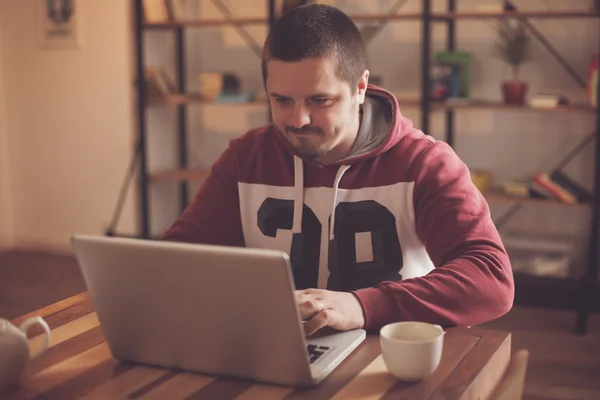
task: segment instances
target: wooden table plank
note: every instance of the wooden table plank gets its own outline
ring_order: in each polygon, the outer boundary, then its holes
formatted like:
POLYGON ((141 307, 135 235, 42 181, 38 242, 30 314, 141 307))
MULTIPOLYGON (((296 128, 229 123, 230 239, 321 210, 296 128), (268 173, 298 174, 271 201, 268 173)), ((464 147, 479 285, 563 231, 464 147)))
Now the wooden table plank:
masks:
POLYGON ((481 337, 473 348, 450 374, 431 399, 477 399, 486 398, 500 379, 506 368, 510 359, 510 353, 511 335, 503 332, 488 331, 475 328, 461 328, 462 330, 469 329, 470 334, 481 337))
POLYGON ((221 399, 226 400, 233 399, 240 394, 252 387, 253 382, 239 379, 216 379, 204 387, 187 398, 189 400, 204 400, 221 399))
POLYGON ((396 383, 397 379, 389 373, 386 366, 382 355, 379 355, 352 380, 331 398, 335 400, 354 399, 363 399, 374 400, 379 399, 396 383))
MULTIPOLYGON (((73 320, 51 330, 50 338, 48 348, 53 347, 65 341, 75 337, 89 330, 99 326, 99 321, 96 313, 94 312, 73 320)), ((29 344, 31 349, 34 350, 41 348, 45 339, 45 335, 41 334, 30 339, 29 344)))
POLYGON ((235 398, 235 400, 282 400, 294 390, 293 388, 262 384, 256 384, 235 398))
POLYGON ((39 392, 43 392, 53 387, 74 377, 79 373, 95 366, 105 361, 110 359, 110 352, 107 344, 104 342, 74 356, 51 366, 31 376, 26 377, 23 384, 39 392))
MULTIPOLYGON (((244 400, 259 399, 263 400, 339 398, 396 399, 463 399, 480 398, 487 394, 499 380, 510 358, 510 334, 474 328, 451 328, 445 334, 442 361, 431 377, 416 383, 405 383, 397 380, 387 371, 381 355, 378 335, 371 335, 334 370, 321 384, 308 388, 294 388, 171 370, 121 362, 113 358, 104 339, 89 296, 82 294, 15 319, 13 324, 35 315, 43 315, 52 327, 51 347, 38 358, 29 363, 19 390, 8 395, 7 399, 53 399, 84 398, 88 400, 112 398, 145 399, 209 399, 216 398, 244 400)), ((39 344, 43 337, 34 335, 29 342, 33 345, 39 344)))
POLYGON ((108 380, 95 388, 81 399, 86 400, 105 397, 108 398, 126 398, 137 390, 162 377, 170 373, 168 370, 158 368, 143 366, 135 366, 127 371, 112 379, 108 380))
POLYGON ((18 326, 27 319, 34 316, 40 316, 45 319, 50 316, 59 312, 62 312, 66 309, 70 307, 86 301, 90 299, 88 292, 84 292, 77 295, 68 298, 38 310, 36 310, 18 317, 12 320, 12 323, 18 326))
POLYGON ((133 368, 134 365, 126 363, 121 363, 113 358, 109 358, 91 368, 83 369, 77 374, 70 379, 62 383, 43 393, 41 397, 45 400, 74 399, 80 399, 92 391, 97 387, 108 381, 117 377, 133 368))
POLYGON ((98 326, 62 342, 48 349, 34 361, 28 363, 25 373, 26 376, 30 376, 50 367, 104 342, 104 337, 99 326, 98 326))
POLYGON ((214 381, 214 377, 185 372, 181 372, 161 385, 142 395, 137 399, 144 400, 152 400, 173 399, 171 400, 185 399, 197 392, 209 384, 214 381))

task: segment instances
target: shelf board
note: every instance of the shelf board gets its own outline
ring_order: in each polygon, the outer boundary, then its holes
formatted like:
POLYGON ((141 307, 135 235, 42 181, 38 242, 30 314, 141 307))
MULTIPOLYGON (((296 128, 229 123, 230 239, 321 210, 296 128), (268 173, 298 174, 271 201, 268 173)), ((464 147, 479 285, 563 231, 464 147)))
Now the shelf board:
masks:
MULTIPOLYGON (((540 108, 536 107, 505 104, 501 102, 483 101, 478 101, 468 102, 431 102, 430 106, 433 110, 438 109, 476 109, 528 111, 549 112, 572 112, 577 111, 594 112, 597 110, 586 103, 578 104, 574 104, 552 108, 540 108)), ((260 104, 267 105, 267 99, 260 99, 244 102, 220 102, 200 94, 188 93, 186 94, 175 94, 162 97, 149 97, 147 100, 148 105, 176 105, 202 103, 207 104, 220 104, 224 105, 241 104, 260 104)), ((398 101, 401 106, 410 107, 421 107, 421 101, 417 98, 403 98, 399 97, 398 101)))
POLYGON ((596 109, 588 104, 582 103, 575 103, 567 105, 554 107, 534 107, 527 105, 519 105, 507 104, 497 101, 478 101, 466 102, 434 102, 430 103, 433 108, 456 109, 488 109, 503 110, 526 111, 549 112, 572 112, 577 111, 596 112, 596 109))
MULTIPOLYGON (((430 17, 434 20, 469 19, 475 19, 509 17, 516 18, 520 17, 535 18, 598 18, 600 15, 592 10, 578 10, 574 11, 562 10, 541 10, 539 11, 501 12, 482 12, 478 11, 466 12, 444 13, 432 13, 430 17)), ((195 28, 234 25, 251 25, 268 24, 268 19, 263 17, 247 18, 238 17, 227 19, 223 18, 203 19, 176 20, 162 23, 145 23, 143 28, 155 30, 170 29, 188 27, 195 28)), ((424 15, 420 12, 412 12, 414 13, 386 14, 350 14, 348 15, 354 22, 382 21, 399 20, 421 20, 424 15)))
POLYGON ((420 12, 413 12, 413 13, 387 14, 348 14, 349 18, 356 22, 377 21, 402 20, 420 20, 424 15, 420 12))
MULTIPOLYGON (((432 110, 440 109, 444 110, 449 109, 478 109, 501 110, 527 111, 548 112, 576 112, 574 111, 596 112, 597 109, 586 103, 575 103, 563 106, 553 107, 533 107, 526 104, 520 105, 506 104, 500 101, 472 100, 473 101, 463 100, 455 102, 451 101, 431 101, 430 106, 432 110)), ((397 97, 400 105, 406 105, 421 106, 421 100, 417 98, 413 99, 397 97)))
POLYGON ((536 198, 523 198, 511 196, 505 194, 498 190, 492 190, 488 192, 483 192, 484 196, 488 202, 503 203, 521 203, 541 205, 568 206, 568 207, 583 206, 590 206, 592 203, 587 203, 570 204, 561 202, 557 200, 548 200, 536 198))
POLYGON ((196 28, 205 27, 221 26, 232 25, 248 25, 267 24, 268 20, 265 18, 232 18, 230 19, 217 18, 213 19, 200 19, 178 20, 162 23, 145 23, 144 25, 145 29, 159 30, 164 29, 170 29, 182 27, 198 27, 196 28))
POLYGON ((150 179, 156 181, 203 181, 208 175, 210 171, 206 169, 177 169, 173 170, 168 170, 151 173, 149 175, 150 179))
POLYGON ((506 17, 513 18, 519 18, 523 17, 530 18, 598 18, 600 15, 592 10, 576 10, 572 11, 566 10, 539 10, 537 11, 502 12, 484 12, 480 11, 445 13, 435 13, 431 15, 435 19, 473 19, 496 18, 506 17))
MULTIPOLYGON (((430 104, 431 109, 478 109, 501 110, 527 111, 548 112, 576 112, 574 111, 596 112, 597 109, 586 103, 573 103, 568 105, 553 107, 533 107, 526 104, 524 105, 506 104, 501 101, 491 101, 478 99, 470 100, 469 99, 454 101, 431 101, 430 104)), ((406 104, 412 104, 417 106, 421 106, 421 100, 417 98, 415 99, 399 99, 399 102, 406 104)))
POLYGON ((147 97, 147 105, 171 105, 194 104, 199 103, 210 104, 231 105, 242 104, 240 105, 255 104, 266 104, 266 100, 257 100, 241 102, 237 102, 217 101, 210 97, 204 96, 200 94, 189 93, 185 94, 174 94, 161 97, 147 97))

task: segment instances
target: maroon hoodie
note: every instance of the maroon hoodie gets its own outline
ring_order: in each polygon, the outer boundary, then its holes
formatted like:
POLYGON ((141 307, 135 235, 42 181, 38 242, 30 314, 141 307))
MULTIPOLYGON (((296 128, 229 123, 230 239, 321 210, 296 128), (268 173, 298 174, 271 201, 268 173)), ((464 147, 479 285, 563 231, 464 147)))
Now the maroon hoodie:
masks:
POLYGON ((361 112, 361 126, 350 157, 325 167, 310 160, 302 160, 273 124, 257 128, 234 140, 214 165, 189 207, 164 235, 165 240, 283 250, 290 255, 296 288, 317 287, 354 293, 362 305, 367 329, 376 329, 393 321, 416 320, 445 325, 475 325, 501 316, 511 308, 514 294, 514 285, 510 262, 490 215, 486 201, 472 183, 468 168, 445 142, 437 141, 413 127, 411 121, 402 116, 395 97, 383 89, 370 85, 361 112))

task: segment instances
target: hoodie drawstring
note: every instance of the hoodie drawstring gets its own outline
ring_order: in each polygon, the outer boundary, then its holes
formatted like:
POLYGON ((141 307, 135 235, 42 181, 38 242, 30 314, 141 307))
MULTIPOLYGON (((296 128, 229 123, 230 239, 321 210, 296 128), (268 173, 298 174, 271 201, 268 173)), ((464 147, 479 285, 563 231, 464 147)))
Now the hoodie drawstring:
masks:
POLYGON ((349 165, 342 165, 338 170, 334 183, 333 190, 334 191, 332 209, 330 220, 329 235, 329 241, 333 240, 335 237, 334 233, 335 221, 335 212, 337 204, 337 199, 339 184, 343 175, 350 167, 349 165))
MULTIPOLYGON (((294 156, 294 167, 295 171, 294 186, 294 208, 292 232, 295 233, 301 233, 302 229, 302 215, 304 203, 304 185, 303 162, 299 157, 294 156)), ((329 240, 333 240, 335 237, 334 233, 335 219, 335 211, 337 204, 339 185, 343 175, 350 167, 350 165, 343 165, 338 169, 333 186, 333 195, 332 210, 330 219, 329 234, 329 240)))
POLYGON ((302 229, 302 216, 304 201, 304 186, 303 165, 303 161, 298 157, 294 156, 294 168, 295 172, 294 185, 294 207, 293 220, 292 233, 301 233, 302 229))

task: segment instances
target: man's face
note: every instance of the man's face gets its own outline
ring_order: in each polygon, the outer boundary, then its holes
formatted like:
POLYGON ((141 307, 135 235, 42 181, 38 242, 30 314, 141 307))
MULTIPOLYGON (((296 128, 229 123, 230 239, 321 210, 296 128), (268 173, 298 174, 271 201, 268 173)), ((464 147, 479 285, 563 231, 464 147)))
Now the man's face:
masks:
POLYGON ((364 100, 368 76, 367 70, 358 86, 351 88, 349 84, 336 76, 335 63, 328 58, 311 58, 296 62, 285 62, 271 59, 267 64, 267 77, 266 88, 269 96, 274 124, 287 139, 301 156, 325 163, 333 162, 347 156, 355 140, 359 125, 359 106, 364 100))

